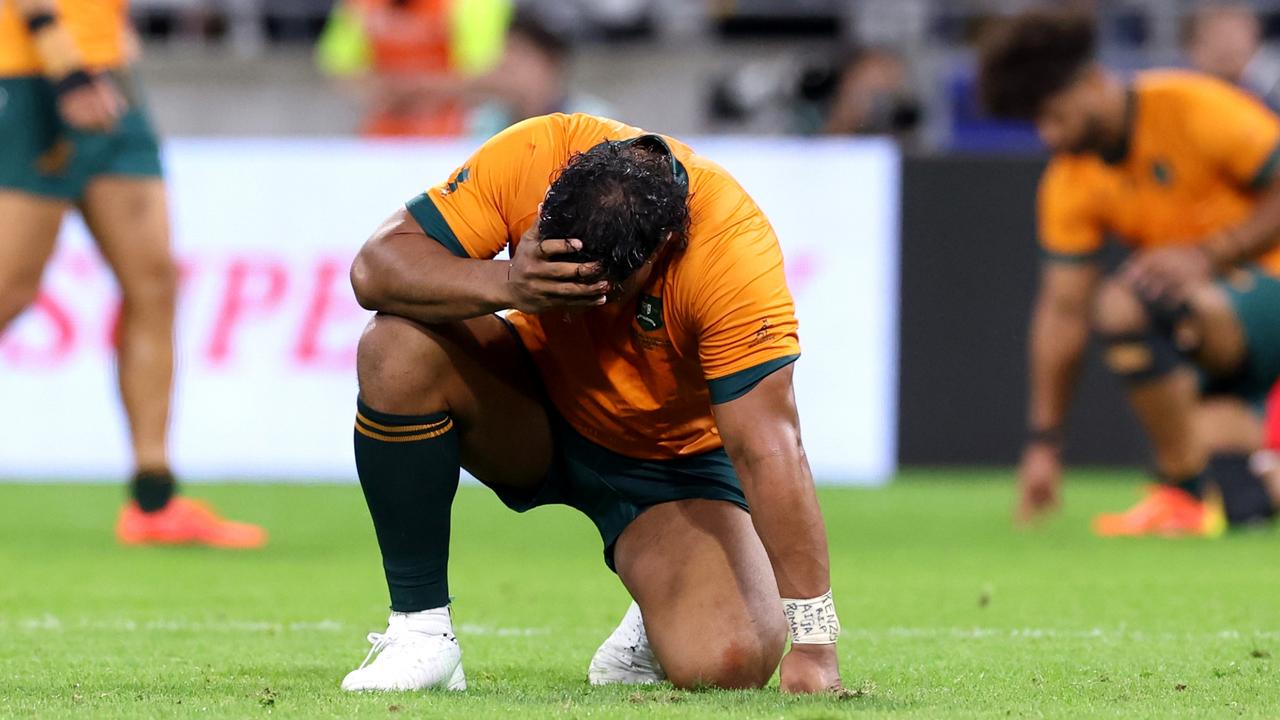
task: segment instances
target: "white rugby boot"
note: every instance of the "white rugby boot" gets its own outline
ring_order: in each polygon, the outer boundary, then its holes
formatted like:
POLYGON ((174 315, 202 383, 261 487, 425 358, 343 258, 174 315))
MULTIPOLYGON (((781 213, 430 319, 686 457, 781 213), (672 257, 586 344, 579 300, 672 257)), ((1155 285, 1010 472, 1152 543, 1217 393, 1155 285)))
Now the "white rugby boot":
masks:
POLYGON ((640 609, 633 601, 620 624, 598 649, 591 661, 588 671, 589 682, 593 685, 624 684, 648 684, 663 681, 666 677, 649 643, 640 609))
POLYGON ((452 630, 448 607, 414 613, 391 613, 386 633, 371 633, 366 637, 372 646, 364 661, 343 679, 341 689, 348 691, 408 691, 438 688, 461 691, 467 688, 461 660, 461 650, 452 630))

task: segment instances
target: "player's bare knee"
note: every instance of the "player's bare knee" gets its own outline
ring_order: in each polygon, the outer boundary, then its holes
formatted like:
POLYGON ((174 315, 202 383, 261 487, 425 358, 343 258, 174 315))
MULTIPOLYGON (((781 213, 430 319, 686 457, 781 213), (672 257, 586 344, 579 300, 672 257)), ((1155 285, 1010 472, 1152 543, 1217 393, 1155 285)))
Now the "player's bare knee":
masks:
POLYGON ((733 635, 701 650, 696 657, 685 658, 673 663, 663 663, 669 680, 678 688, 691 689, 706 687, 729 689, 747 689, 763 687, 773 675, 781 658, 783 646, 781 638, 768 638, 744 633, 733 635))
POLYGON ((365 403, 378 410, 393 413, 415 413, 441 409, 441 386, 452 371, 452 362, 438 336, 417 323, 393 316, 378 314, 370 321, 360 339, 357 350, 357 374, 361 397, 365 403))
POLYGON ((1093 312, 1093 323, 1095 331, 1104 336, 1116 336, 1141 332, 1147 328, 1149 323, 1148 314, 1144 305, 1134 290, 1120 280, 1110 279, 1103 283, 1096 294, 1093 312))
POLYGON ((130 276, 121 278, 121 292, 126 312, 158 312, 171 313, 176 300, 179 272, 175 262, 170 257, 161 257, 149 262, 142 268, 133 270, 130 276))

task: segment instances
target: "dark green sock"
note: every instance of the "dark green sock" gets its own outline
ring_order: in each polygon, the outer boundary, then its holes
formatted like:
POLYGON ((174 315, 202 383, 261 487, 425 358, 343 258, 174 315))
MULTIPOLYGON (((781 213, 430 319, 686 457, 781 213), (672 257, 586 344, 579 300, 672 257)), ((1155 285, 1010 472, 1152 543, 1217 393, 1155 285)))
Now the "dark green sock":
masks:
POLYGON ((168 469, 162 470, 139 470, 132 479, 129 486, 130 496, 138 505, 143 512, 150 513, 156 512, 165 508, 176 492, 176 480, 168 469))
POLYGON ((460 479, 459 441, 451 419, 445 412, 422 416, 394 415, 373 410, 359 400, 354 440, 357 471, 380 546, 393 611, 412 612, 445 606, 449 601, 447 577, 451 506, 460 479))
POLYGON ((1205 491, 1205 474, 1202 470, 1202 472, 1189 476, 1169 481, 1170 484, 1183 490, 1198 499, 1203 499, 1205 491))

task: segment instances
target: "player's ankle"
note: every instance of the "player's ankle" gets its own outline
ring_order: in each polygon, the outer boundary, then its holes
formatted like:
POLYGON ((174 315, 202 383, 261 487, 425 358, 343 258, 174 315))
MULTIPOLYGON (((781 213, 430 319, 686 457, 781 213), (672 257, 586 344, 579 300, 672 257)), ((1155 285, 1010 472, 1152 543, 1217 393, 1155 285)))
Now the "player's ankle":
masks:
POLYGON ((157 512, 166 507, 176 492, 176 482, 172 474, 167 467, 153 468, 139 468, 129 483, 129 493, 131 498, 143 512, 157 512))
POLYGON ((392 611, 389 622, 390 627, 398 627, 408 631, 432 635, 453 635, 453 630, 449 608, 447 605, 436 608, 412 611, 392 611))

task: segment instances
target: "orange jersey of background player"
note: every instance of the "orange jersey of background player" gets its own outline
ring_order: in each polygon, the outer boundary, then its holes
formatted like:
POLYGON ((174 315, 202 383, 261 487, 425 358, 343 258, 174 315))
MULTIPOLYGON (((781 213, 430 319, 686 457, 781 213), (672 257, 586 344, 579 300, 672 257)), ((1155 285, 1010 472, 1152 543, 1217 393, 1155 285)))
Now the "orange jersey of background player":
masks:
MULTIPOLYGON (((514 312, 508 317, 531 354, 554 407, 576 431, 610 450, 636 458, 665 459, 709 451, 722 446, 710 405, 737 397, 762 377, 799 357, 799 347, 793 301, 786 284, 781 252, 771 224, 749 196, 725 170, 675 140, 663 137, 678 177, 688 177, 690 225, 686 243, 655 260, 660 264, 635 301, 607 305, 579 314, 553 312, 535 316, 514 312)), ((596 116, 555 114, 526 120, 493 137, 446 181, 407 203, 426 233, 460 256, 489 260, 514 243, 536 222, 539 206, 553 178, 573 155, 605 141, 643 137, 642 130, 596 116)))
MULTIPOLYGON (((126 64, 128 52, 127 23, 128 0, 60 0, 56 3, 58 20, 65 27, 81 54, 87 67, 93 70, 116 69, 126 64)), ((43 66, 23 19, 14 2, 0 0, 0 76, 25 76, 42 74, 43 66)))
MULTIPOLYGON (((1039 195, 1039 232, 1042 248, 1051 258, 1088 258, 1101 249, 1109 233, 1136 247, 1143 248, 1198 243, 1211 234, 1242 222, 1253 210, 1262 186, 1280 159, 1280 120, 1258 100, 1227 84, 1207 76, 1178 71, 1153 71, 1139 74, 1132 85, 1127 150, 1111 164, 1094 155, 1056 155, 1042 178, 1039 195)), ((1257 260, 1273 275, 1280 275, 1280 251, 1278 247, 1257 260)))

